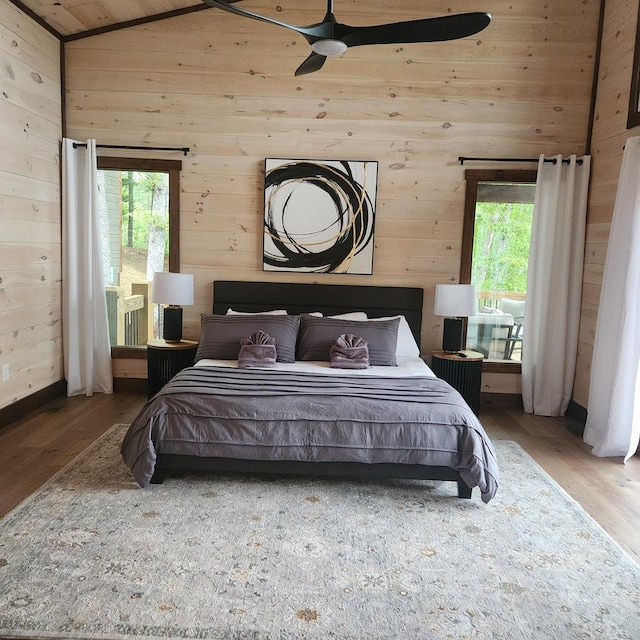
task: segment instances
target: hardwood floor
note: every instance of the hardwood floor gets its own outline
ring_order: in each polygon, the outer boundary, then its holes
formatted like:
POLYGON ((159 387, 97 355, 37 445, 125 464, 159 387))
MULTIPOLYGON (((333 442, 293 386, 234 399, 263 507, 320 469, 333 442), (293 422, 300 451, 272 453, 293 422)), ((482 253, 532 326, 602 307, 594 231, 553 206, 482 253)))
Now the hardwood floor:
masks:
POLYGON ((597 458, 590 453, 591 449, 576 432, 580 429, 580 424, 571 417, 553 418, 531 415, 517 409, 489 409, 482 411, 480 418, 488 434, 493 440, 504 439, 516 441, 570 495, 640 564, 640 456, 636 455, 624 465, 621 458, 597 458))
POLYGON ((146 400, 146 394, 117 393, 112 395, 97 394, 91 397, 79 396, 70 398, 62 397, 44 406, 41 411, 34 412, 0 430, 0 515, 4 514, 29 495, 66 465, 113 424, 131 422, 146 400))
MULTIPOLYGON (((515 440, 631 555, 640 563, 640 456, 636 456, 624 466, 619 459, 603 459, 592 456, 580 437, 571 432, 580 426, 571 418, 548 418, 530 415, 514 408, 484 407, 480 417, 491 439, 515 440)), ((91 397, 60 398, 0 431, 0 515, 5 514, 55 474, 114 423, 131 421, 147 399, 145 394, 118 393, 111 396, 99 395, 91 397)))

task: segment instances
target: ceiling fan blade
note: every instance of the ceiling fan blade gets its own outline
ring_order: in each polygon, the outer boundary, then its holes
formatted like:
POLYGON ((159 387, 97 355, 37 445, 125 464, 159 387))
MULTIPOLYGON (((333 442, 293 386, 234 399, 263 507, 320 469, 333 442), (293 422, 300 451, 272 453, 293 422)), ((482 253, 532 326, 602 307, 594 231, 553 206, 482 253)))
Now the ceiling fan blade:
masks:
POLYGON ((308 27, 301 27, 285 23, 256 13, 245 9, 240 8, 223 0, 203 0, 204 3, 212 7, 218 8, 231 13, 280 26, 294 31, 302 35, 311 42, 315 39, 324 35, 323 29, 317 29, 324 26, 324 22, 318 25, 312 25, 308 27))
POLYGON ((295 72, 295 76, 305 75, 319 70, 324 64, 326 60, 326 56, 321 55, 314 52, 312 52, 309 56, 298 68, 295 72))
POLYGON ((476 12, 415 20, 382 25, 359 27, 350 27, 346 25, 338 24, 335 37, 341 40, 350 47, 360 45, 414 43, 452 40, 474 35, 488 26, 491 20, 491 15, 487 13, 476 12))

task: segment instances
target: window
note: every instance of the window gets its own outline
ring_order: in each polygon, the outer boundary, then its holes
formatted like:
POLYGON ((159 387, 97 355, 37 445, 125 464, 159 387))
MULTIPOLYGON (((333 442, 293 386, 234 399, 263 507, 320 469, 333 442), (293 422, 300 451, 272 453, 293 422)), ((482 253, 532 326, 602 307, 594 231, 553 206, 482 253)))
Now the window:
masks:
POLYGON ((475 284, 478 292, 478 313, 467 321, 467 348, 482 352, 488 361, 502 363, 496 370, 511 370, 519 365, 525 338, 524 323, 528 258, 536 180, 536 171, 466 170, 465 175, 467 183, 460 282, 475 284))
POLYGON ((159 334, 157 311, 149 302, 149 283, 155 271, 179 271, 179 181, 181 162, 140 159, 98 157, 98 178, 100 205, 106 225, 104 253, 106 262, 107 298, 110 334, 112 347, 143 347, 159 334))

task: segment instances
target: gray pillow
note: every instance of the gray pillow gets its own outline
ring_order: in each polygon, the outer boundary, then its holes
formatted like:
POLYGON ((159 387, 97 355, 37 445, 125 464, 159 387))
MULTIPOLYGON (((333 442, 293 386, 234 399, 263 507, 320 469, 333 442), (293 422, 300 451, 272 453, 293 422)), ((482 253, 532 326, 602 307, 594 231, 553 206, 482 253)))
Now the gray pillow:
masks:
POLYGON ((201 334, 195 360, 212 359, 233 360, 237 359, 241 346, 240 341, 261 330, 276 340, 277 361, 290 363, 295 361, 295 357, 298 323, 297 317, 282 315, 223 315, 201 314, 201 334))
POLYGON ((370 366, 396 366, 396 350, 399 322, 399 318, 381 321, 353 321, 327 317, 317 318, 302 314, 301 319, 298 352, 298 360, 319 361, 330 361, 330 347, 342 334, 352 334, 362 338, 368 342, 370 366))

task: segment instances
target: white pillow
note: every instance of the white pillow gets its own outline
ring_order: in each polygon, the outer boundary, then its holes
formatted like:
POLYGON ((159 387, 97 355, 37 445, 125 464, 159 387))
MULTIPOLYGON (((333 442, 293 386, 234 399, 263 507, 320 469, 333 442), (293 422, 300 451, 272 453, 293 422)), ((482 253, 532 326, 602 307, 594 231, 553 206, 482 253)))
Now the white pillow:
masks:
POLYGON ((350 312, 329 316, 327 317, 334 318, 351 320, 360 321, 364 321, 368 320, 367 314, 364 312, 350 312))
POLYGON ((230 308, 229 307, 225 315, 287 315, 287 310, 274 310, 262 312, 253 313, 249 312, 242 312, 236 311, 230 308))
POLYGON ((399 318, 400 322, 398 328, 398 333, 396 351, 396 357, 420 357, 420 349, 416 342, 406 318, 402 315, 397 316, 376 318, 372 318, 369 320, 379 321, 399 318))

